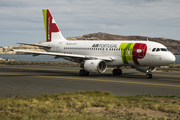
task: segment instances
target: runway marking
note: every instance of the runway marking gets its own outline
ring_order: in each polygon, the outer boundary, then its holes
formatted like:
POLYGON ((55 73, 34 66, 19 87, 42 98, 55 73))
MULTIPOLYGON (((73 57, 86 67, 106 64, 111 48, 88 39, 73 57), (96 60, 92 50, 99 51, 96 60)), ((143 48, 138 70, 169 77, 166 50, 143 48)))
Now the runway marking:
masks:
POLYGON ((165 81, 175 81, 180 82, 180 80, 176 80, 168 79, 160 79, 162 78, 158 79, 158 80, 165 81))
POLYGON ((120 83, 131 84, 146 85, 158 86, 171 87, 176 87, 180 88, 180 85, 174 85, 160 84, 149 83, 135 82, 120 81, 110 80, 103 80, 95 79, 81 78, 66 77, 62 77, 58 76, 59 77, 55 76, 57 77, 53 76, 45 76, 35 75, 21 74, 14 74, 10 73, 12 74, 8 73, 0 73, 0 74, 11 75, 19 75, 23 76, 27 75, 25 76, 36 77, 42 77, 57 78, 69 79, 80 80, 95 81, 101 82, 105 82, 120 83))
POLYGON ((36 76, 39 77, 44 77, 57 78, 71 79, 82 80, 96 81, 105 82, 112 82, 121 83, 134 84, 148 85, 161 86, 172 87, 176 87, 180 88, 180 85, 174 85, 160 84, 148 83, 134 82, 120 81, 109 80, 105 80, 91 79, 75 78, 67 77, 60 77, 46 76, 36 76))
POLYGON ((3 75, 21 75, 21 76, 25 74, 16 74, 10 73, 12 74, 8 73, 0 73, 1 75, 5 74, 3 75))

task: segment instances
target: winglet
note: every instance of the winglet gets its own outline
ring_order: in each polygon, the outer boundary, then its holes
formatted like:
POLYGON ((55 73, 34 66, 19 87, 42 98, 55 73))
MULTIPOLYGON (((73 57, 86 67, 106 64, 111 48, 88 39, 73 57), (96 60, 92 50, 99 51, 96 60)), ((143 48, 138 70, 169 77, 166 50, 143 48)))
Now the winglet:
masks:
POLYGON ((62 35, 53 17, 48 9, 43 9, 42 12, 43 10, 44 25, 45 29, 46 41, 48 42, 57 41, 57 40, 59 41, 66 40, 62 35))

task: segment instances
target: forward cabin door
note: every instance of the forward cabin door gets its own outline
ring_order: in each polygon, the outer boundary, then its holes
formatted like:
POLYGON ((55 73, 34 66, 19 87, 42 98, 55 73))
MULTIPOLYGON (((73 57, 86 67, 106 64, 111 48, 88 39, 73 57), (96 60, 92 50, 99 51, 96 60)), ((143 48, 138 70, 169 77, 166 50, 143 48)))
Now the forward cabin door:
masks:
POLYGON ((138 46, 140 47, 137 49, 138 57, 139 58, 143 58, 145 56, 147 49, 147 45, 142 43, 138 46))

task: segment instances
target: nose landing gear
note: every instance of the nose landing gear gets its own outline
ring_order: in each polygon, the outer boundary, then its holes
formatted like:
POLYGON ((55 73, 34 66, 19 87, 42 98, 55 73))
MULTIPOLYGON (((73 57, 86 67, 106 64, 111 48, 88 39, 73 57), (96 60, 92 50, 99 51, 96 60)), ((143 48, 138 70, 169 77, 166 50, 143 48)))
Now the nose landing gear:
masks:
POLYGON ((151 70, 148 68, 146 76, 147 79, 151 79, 152 77, 151 70))
POLYGON ((148 73, 147 72, 146 77, 147 79, 151 78, 150 79, 152 78, 152 74, 148 73))

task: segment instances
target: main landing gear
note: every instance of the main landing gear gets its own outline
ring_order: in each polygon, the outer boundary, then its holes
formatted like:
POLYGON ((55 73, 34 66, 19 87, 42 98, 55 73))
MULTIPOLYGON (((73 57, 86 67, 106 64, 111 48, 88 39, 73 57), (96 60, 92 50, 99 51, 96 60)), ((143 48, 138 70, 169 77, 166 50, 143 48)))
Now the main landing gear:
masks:
POLYGON ((122 70, 118 68, 114 69, 113 68, 112 74, 115 75, 121 75, 122 74, 122 70))
POLYGON ((85 69, 81 69, 79 72, 79 75, 82 76, 88 76, 89 74, 89 72, 84 70, 85 69))

